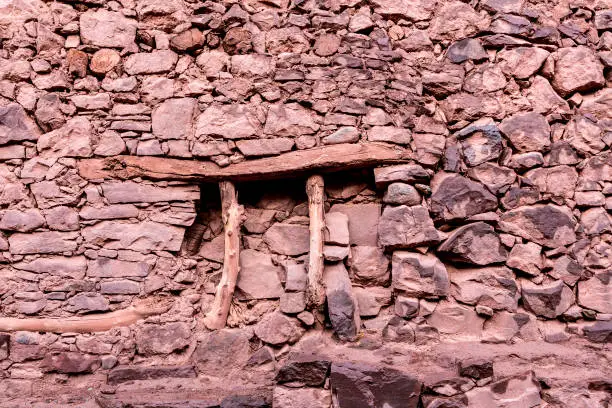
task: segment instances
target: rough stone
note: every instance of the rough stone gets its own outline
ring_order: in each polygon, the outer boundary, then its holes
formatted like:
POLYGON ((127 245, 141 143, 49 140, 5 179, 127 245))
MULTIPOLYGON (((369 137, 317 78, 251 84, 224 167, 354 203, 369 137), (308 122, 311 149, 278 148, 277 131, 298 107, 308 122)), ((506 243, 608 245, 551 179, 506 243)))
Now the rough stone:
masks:
POLYGON ((191 330, 187 324, 182 322, 173 322, 161 325, 155 324, 148 324, 144 325, 136 331, 135 339, 138 353, 143 355, 166 354, 181 350, 187 347, 190 343, 189 338, 191 334, 191 330))
POLYGON ((462 218, 466 218, 478 214, 497 209, 497 199, 481 184, 459 175, 448 173, 437 173, 432 182, 431 211, 435 219, 450 221, 462 218))
POLYGON ((539 204, 531 206, 522 206, 507 212, 502 215, 499 224, 501 231, 517 235, 546 247, 555 248, 571 244, 576 241, 576 236, 574 232, 576 222, 567 208, 550 204, 539 204))
POLYGON ((365 246, 357 245, 351 247, 350 270, 353 280, 359 283, 370 285, 386 285, 389 280, 389 259, 385 255, 383 249, 376 246, 365 246))
POLYGON ((348 216, 340 212, 332 212, 325 215, 325 221, 326 227, 324 241, 327 244, 345 246, 349 246, 349 221, 348 216))
MULTIPOLYGON (((331 403, 331 394, 329 390, 318 388, 290 388, 274 386, 272 402, 274 407, 283 408, 328 408, 331 403)), ((270 406, 266 404, 265 406, 270 406)))
POLYGON ((437 251, 446 257, 456 262, 480 265, 486 265, 504 262, 509 254, 501 243, 498 235, 490 225, 483 222, 476 222, 458 228, 449 233, 447 240, 438 247, 437 251))
POLYGON ((465 393, 470 407, 481 408, 496 406, 516 406, 531 407, 538 406, 542 401, 540 394, 540 385, 532 371, 527 373, 506 378, 491 384, 485 387, 477 387, 465 393))
POLYGON ((315 122, 314 117, 312 112, 295 103, 288 103, 290 104, 272 105, 268 111, 264 129, 264 134, 274 135, 275 137, 282 136, 292 137, 296 136, 313 134, 319 129, 319 125, 315 122))
POLYGON ((327 300, 327 308, 330 320, 334 331, 340 340, 347 341, 352 341, 356 339, 360 328, 360 323, 359 312, 356 298, 352 291, 351 282, 347 271, 342 263, 327 264, 324 269, 323 276, 327 300))
POLYGON ((522 284, 522 297, 524 306, 539 316, 550 318, 555 318, 565 312, 574 302, 574 295, 570 288, 565 285, 562 281, 556 281, 548 284, 536 285, 525 280, 522 284))
POLYGON ((417 378, 393 369, 371 366, 360 363, 349 363, 341 362, 332 364, 330 378, 332 393, 339 408, 354 408, 381 407, 394 407, 417 408, 422 385, 417 378))
POLYGON ((608 271, 599 273, 587 280, 578 282, 578 303, 583 307, 594 310, 600 313, 612 313, 612 299, 610 295, 612 283, 612 273, 608 271))
POLYGON ((247 157, 256 157, 276 155, 292 150, 295 143, 293 139, 280 137, 278 138, 245 140, 237 141, 236 145, 242 154, 247 157))
POLYGON ((200 340, 193 354, 192 359, 197 368, 198 372, 208 375, 223 378, 228 373, 236 369, 240 369, 248 360, 250 355, 249 348, 249 340, 251 335, 240 329, 223 329, 205 333, 200 340))
POLYGON ((412 186, 408 184, 397 182, 389 185, 387 189, 383 198, 383 202, 394 205, 399 205, 416 206, 421 203, 421 197, 417 190, 412 186))
POLYGON ((449 292, 449 276, 445 267, 438 258, 430 254, 421 254, 404 251, 394 251, 392 259, 392 285, 394 289, 408 296, 419 297, 444 296, 449 292))
POLYGON ((56 372, 66 374, 90 373, 100 366, 100 361, 98 357, 76 352, 59 352, 57 353, 50 353, 45 356, 41 363, 41 369, 45 372, 56 372))
POLYGON ((168 72, 172 70, 176 64, 178 60, 177 54, 169 50, 156 50, 149 53, 138 53, 128 56, 124 64, 125 71, 130 75, 155 74, 168 72))
POLYGON ((92 142, 91 138, 92 132, 92 127, 90 121, 83 117, 77 117, 67 121, 65 125, 60 128, 43 135, 38 139, 37 148, 43 157, 89 157, 92 153, 92 142))
POLYGON ((130 381, 140 381, 173 378, 195 378, 197 374, 193 366, 191 365, 186 365, 182 366, 142 366, 120 367, 114 369, 109 372, 107 379, 107 383, 112 386, 115 386, 130 381))
POLYGON ((593 89, 601 87, 606 83, 603 74, 603 66, 591 49, 581 45, 575 47, 560 48, 555 55, 554 74, 552 85, 559 94, 564 97, 574 92, 588 91, 593 89))
POLYGON ((421 165, 411 164, 402 164, 399 165, 375 168, 374 173, 376 185, 380 188, 384 187, 388 184, 396 182, 413 183, 425 182, 429 180, 429 175, 421 165))
POLYGON ((37 273, 47 273, 56 276, 66 278, 70 278, 79 280, 84 278, 87 265, 86 258, 82 256, 68 257, 57 256, 53 257, 38 258, 32 261, 24 261, 13 264, 13 267, 17 269, 37 273))
POLYGON ((460 269, 446 265, 449 272, 451 283, 451 294, 458 301, 465 304, 477 306, 485 306, 495 310, 506 310, 512 312, 516 311, 518 300, 520 296, 519 286, 516 281, 513 272, 508 268, 501 266, 480 268, 476 269, 468 268, 462 268, 460 269))
POLYGON ((422 206, 418 206, 410 207, 404 205, 395 207, 385 207, 378 226, 379 245, 391 248, 408 248, 436 244, 445 239, 445 234, 436 230, 426 208, 422 206))
POLYGON ((193 132, 193 124, 197 108, 197 101, 192 98, 177 98, 167 100, 158 105, 153 111, 151 124, 153 133, 156 137, 163 140, 172 139, 187 139, 191 137, 193 132))
POLYGON ((76 250, 77 246, 76 239, 79 233, 73 232, 38 232, 34 233, 14 233, 9 238, 10 252, 13 254, 44 254, 59 253, 76 250))
POLYGON ((9 231, 28 232, 41 227, 45 224, 45 220, 40 211, 36 209, 27 209, 22 211, 16 210, 8 210, 1 215, 0 224, 0 229, 9 231))
POLYGON ((112 49, 108 48, 104 48, 95 52, 91 58, 89 65, 91 71, 97 74, 105 74, 109 72, 115 68, 121 61, 121 57, 119 53, 112 49))
POLYGON ((127 203, 140 203, 142 202, 151 203, 171 201, 181 201, 198 200, 200 197, 200 192, 198 186, 181 186, 159 187, 155 185, 136 183, 129 180, 124 182, 109 182, 101 184, 104 197, 112 204, 127 203))
POLYGON ((255 116, 250 113, 246 105, 235 104, 235 105, 218 106, 214 105, 209 107, 198 117, 196 127, 196 136, 218 136, 229 139, 238 139, 255 137, 259 131, 260 126, 255 116))
POLYGON ((101 246, 108 249, 129 249, 139 251, 167 250, 172 251, 176 251, 180 250, 184 232, 183 228, 168 225, 149 221, 134 224, 118 221, 103 221, 95 225, 89 227, 85 227, 82 231, 82 235, 86 241, 92 244, 101 246))
POLYGON ((381 204, 335 204, 330 208, 329 213, 338 212, 348 215, 349 243, 353 245, 377 246, 378 236, 377 232, 381 213, 381 204))
POLYGON ((534 112, 516 114, 502 121, 499 127, 501 131, 510 141, 513 147, 520 152, 539 151, 547 150, 550 145, 550 127, 544 116, 534 112))
POLYGON ((468 38, 457 41, 448 48, 447 57, 454 63, 461 63, 467 60, 472 60, 477 61, 487 59, 487 55, 479 40, 468 38))
POLYGON ((525 244, 518 244, 514 245, 506 262, 507 266, 518 270, 532 276, 536 276, 540 274, 540 272, 543 267, 543 263, 541 251, 542 251, 542 247, 535 243, 529 242, 525 244))
POLYGON ((485 118, 486 119, 477 121, 463 129, 455 135, 460 141, 465 162, 470 166, 476 166, 490 160, 497 159, 500 155, 502 151, 502 137, 496 125, 492 120, 485 118))
POLYGON ((310 243, 308 226, 296 224, 280 223, 282 224, 275 224, 267 230, 263 236, 264 241, 270 248, 272 252, 280 254, 293 256, 303 254, 308 252, 310 243))
POLYGON ((281 297, 283 290, 280 280, 282 273, 282 268, 273 264, 271 256, 267 254, 251 249, 247 249, 240 252, 240 271, 237 282, 236 287, 246 299, 272 299, 281 297))
POLYGON ((124 17, 123 14, 100 9, 96 11, 90 10, 82 14, 79 22, 81 41, 85 44, 89 44, 100 47, 109 47, 124 48, 134 43, 137 25, 136 21, 124 17))
POLYGON ((6 144, 11 142, 29 140, 35 141, 39 139, 41 132, 36 124, 26 113, 21 105, 15 103, 11 103, 4 106, 0 107, 0 145, 6 144))
POLYGON ((304 330, 296 319, 286 316, 279 312, 274 312, 267 315, 256 325, 254 330, 257 337, 266 343, 273 345, 281 345, 287 343, 295 343, 304 334, 304 330))
POLYGON ((541 68, 544 62, 548 57, 550 53, 542 48, 534 47, 517 47, 499 52, 497 56, 502 71, 507 75, 511 75, 518 79, 526 79, 532 76, 541 68))

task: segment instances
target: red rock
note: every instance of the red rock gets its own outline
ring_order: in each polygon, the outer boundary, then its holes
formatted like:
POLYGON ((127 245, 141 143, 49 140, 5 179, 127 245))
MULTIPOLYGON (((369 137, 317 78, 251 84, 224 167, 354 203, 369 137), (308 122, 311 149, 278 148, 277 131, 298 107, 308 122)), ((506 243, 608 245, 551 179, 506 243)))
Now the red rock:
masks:
POLYGON ((57 353, 48 353, 42 361, 41 364, 41 369, 45 372, 55 372, 69 374, 90 373, 94 371, 99 367, 100 361, 98 357, 76 352, 61 352, 57 353))
POLYGON ((605 80, 603 74, 603 66, 592 50, 587 47, 579 45, 580 46, 559 49, 555 56, 553 86, 561 96, 567 96, 574 92, 588 91, 605 85, 605 80))
POLYGON ((296 224, 278 223, 270 227, 263 236, 263 240, 270 248, 272 252, 281 254, 294 256, 303 254, 309 252, 309 230, 307 226, 296 224))
POLYGON ((394 369, 378 367, 357 363, 347 363, 341 362, 332 364, 330 378, 332 392, 337 400, 337 408, 354 408, 381 407, 386 405, 393 407, 417 408, 422 385, 417 378, 394 369))
POLYGON ((103 9, 95 11, 90 10, 80 15, 80 33, 81 39, 84 44, 90 44, 101 47, 111 47, 124 48, 134 43, 136 32, 137 21, 124 17, 120 12, 112 12, 103 9))
POLYGON ((562 314, 574 303, 575 299, 574 295, 571 289, 565 285, 562 281, 556 281, 548 284, 536 285, 527 281, 522 281, 522 291, 521 291, 523 302, 526 308, 539 316, 553 319, 562 314))
POLYGON ((322 34, 316 38, 314 49, 315 54, 322 56, 328 56, 332 55, 336 53, 340 45, 341 40, 340 37, 334 34, 322 34))
POLYGON ((482 265, 504 262, 509 254, 501 243, 498 235, 491 226, 483 222, 477 222, 462 226, 450 232, 447 239, 438 247, 437 251, 447 258, 455 262, 482 265))
POLYGON ((283 293, 283 289, 281 285, 280 278, 282 271, 281 267, 273 264, 272 259, 269 254, 250 249, 240 251, 240 274, 239 274, 236 287, 246 299, 274 299, 280 298, 283 293))
POLYGON ((545 205, 541 205, 525 206, 519 207, 503 214, 498 227, 503 231, 517 235, 546 247, 555 248, 560 246, 569 245, 576 241, 576 237, 574 230, 576 222, 568 208, 549 204, 545 205))
POLYGON ((274 312, 267 315, 256 325, 254 330, 257 337, 266 343, 277 346, 287 343, 295 343, 304 334, 304 330, 296 319, 288 317, 279 312, 274 312))
POLYGON ((457 301, 469 305, 489 307, 494 310, 506 310, 515 313, 520 295, 519 287, 515 279, 514 273, 508 268, 501 266, 493 266, 482 268, 463 268, 459 269, 448 265, 448 267, 451 283, 451 294, 457 301))
POLYGON ((36 124, 32 119, 28 117, 24 110, 19 104, 12 103, 5 106, 0 107, 0 144, 5 144, 14 141, 19 141, 30 140, 34 141, 39 139, 41 133, 36 124))
POLYGON ((66 56, 66 61, 68 68, 68 72, 73 75, 77 77, 85 77, 87 73, 88 59, 88 55, 84 52, 79 50, 73 49, 69 49, 66 56))
POLYGON ((527 79, 536 73, 542 66, 544 62, 548 57, 550 53, 542 48, 532 47, 519 47, 501 51, 497 57, 502 71, 507 75, 511 75, 519 79, 527 79))
POLYGON ((410 207, 403 205, 395 207, 388 206, 384 208, 378 227, 379 244, 384 247, 389 248, 409 248, 437 244, 445 238, 445 234, 436 230, 428 211, 425 207, 421 206, 410 207))
POLYGON ((110 71, 118 65, 121 60, 121 57, 119 53, 112 49, 104 48, 95 52, 92 57, 89 65, 91 71, 97 74, 105 74, 110 71))
POLYGON ((515 149, 520 152, 537 151, 547 150, 551 143, 550 138, 550 127, 545 117, 534 112, 516 114, 503 120, 499 126, 500 131, 509 139, 515 149))
POLYGON ((155 324, 147 324, 143 326, 136 331, 135 339, 139 354, 144 355, 167 354, 184 349, 190 344, 191 331, 188 324, 183 322, 174 322, 161 325, 155 324))
POLYGON ((170 41, 170 46, 176 51, 182 52, 195 50, 203 46, 205 40, 204 36, 201 31, 196 28, 191 28, 173 37, 170 41))
POLYGON ((331 208, 329 212, 340 212, 348 216, 349 222, 349 240, 351 245, 359 245, 376 246, 378 241, 378 225, 381 213, 381 204, 334 204, 331 208))
POLYGON ((445 267, 436 256, 429 254, 426 255, 404 251, 394 251, 392 259, 392 281, 393 289, 407 296, 419 297, 446 296, 450 288, 449 281, 449 277, 445 267))
POLYGON ((447 221, 463 218, 497 209, 497 199, 481 184, 456 174, 446 173, 437 173, 432 182, 431 211, 435 219, 439 219, 447 221))
POLYGON ((342 262, 326 265, 323 274, 323 280, 325 287, 327 310, 334 332, 341 341, 353 341, 356 339, 360 329, 360 321, 357 300, 352 290, 351 282, 347 271, 342 262))
POLYGON ((131 381, 135 381, 154 380, 168 378, 196 378, 196 372, 193 366, 189 365, 185 365, 183 366, 141 366, 119 367, 110 371, 107 378, 107 383, 110 385, 116 385, 131 381))

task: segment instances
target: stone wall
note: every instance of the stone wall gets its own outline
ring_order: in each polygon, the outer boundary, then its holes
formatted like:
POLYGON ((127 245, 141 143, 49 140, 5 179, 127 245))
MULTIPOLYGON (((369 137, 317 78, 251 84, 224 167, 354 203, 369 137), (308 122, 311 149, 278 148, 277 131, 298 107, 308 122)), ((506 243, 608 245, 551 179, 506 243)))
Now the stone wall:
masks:
POLYGON ((218 0, 93 0, 73 1, 9 0, 0 3, 0 318, 96 318, 146 301, 172 305, 168 311, 130 325, 95 333, 13 331, 0 326, 0 405, 4 407, 344 407, 607 407, 611 404, 612 274, 612 70, 612 3, 607 0, 218 0), (226 329, 209 332, 202 323, 221 275, 224 247, 217 185, 141 178, 85 179, 76 166, 84 160, 124 155, 155 156, 212 162, 221 167, 295 151, 348 143, 384 143, 413 158, 401 164, 324 175, 326 184, 325 286, 327 302, 322 310, 308 310, 304 301, 309 220, 304 178, 238 183, 239 200, 246 208, 237 290, 226 329))

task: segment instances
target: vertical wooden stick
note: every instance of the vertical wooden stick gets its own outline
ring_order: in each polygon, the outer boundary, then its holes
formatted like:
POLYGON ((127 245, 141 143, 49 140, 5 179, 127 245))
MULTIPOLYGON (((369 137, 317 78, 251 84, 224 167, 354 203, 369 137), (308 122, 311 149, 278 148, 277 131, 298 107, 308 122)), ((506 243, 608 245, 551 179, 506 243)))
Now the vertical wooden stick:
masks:
POLYGON ((231 181, 220 181, 219 186, 221 195, 222 209, 222 217, 224 225, 225 245, 224 260, 222 276, 217 288, 213 305, 203 321, 206 327, 212 330, 217 329, 221 329, 225 327, 239 271, 240 226, 243 220, 244 212, 244 207, 238 204, 237 196, 234 185, 231 181))
POLYGON ((308 269, 307 303, 311 308, 318 308, 325 302, 325 293, 323 287, 322 279, 324 262, 323 261, 323 246, 325 222, 324 219, 324 179, 319 175, 314 175, 308 178, 306 185, 309 206, 310 230, 310 247, 308 269))

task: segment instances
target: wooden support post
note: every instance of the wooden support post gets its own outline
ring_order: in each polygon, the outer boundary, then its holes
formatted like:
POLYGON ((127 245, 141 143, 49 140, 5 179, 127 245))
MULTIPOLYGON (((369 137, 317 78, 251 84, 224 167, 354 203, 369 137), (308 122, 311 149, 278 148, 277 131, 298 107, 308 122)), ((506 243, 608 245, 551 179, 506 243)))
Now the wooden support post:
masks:
POLYGON ((324 181, 322 176, 318 175, 314 175, 309 177, 306 184, 306 188, 308 197, 310 225, 310 246, 308 270, 307 304, 312 308, 318 308, 325 302, 325 293, 323 287, 322 279, 324 263, 323 258, 323 245, 325 224, 324 215, 324 181))
POLYGON ((214 302, 204 321, 205 326, 211 330, 224 328, 226 323, 237 280, 239 269, 240 227, 243 221, 244 215, 244 207, 238 204, 237 196, 234 184, 229 181, 221 181, 219 185, 221 195, 222 209, 222 217, 224 225, 225 244, 224 249, 224 261, 222 275, 221 279, 217 287, 214 302))
POLYGON ((172 298, 152 297, 153 298, 140 299, 136 300, 133 305, 128 308, 107 313, 87 315, 79 317, 69 318, 14 318, 6 317, 0 318, 0 332, 5 331, 34 331, 60 333, 72 332, 81 333, 85 333, 106 331, 116 327, 127 326, 147 317, 164 313, 168 311, 172 306, 173 302, 172 298))

